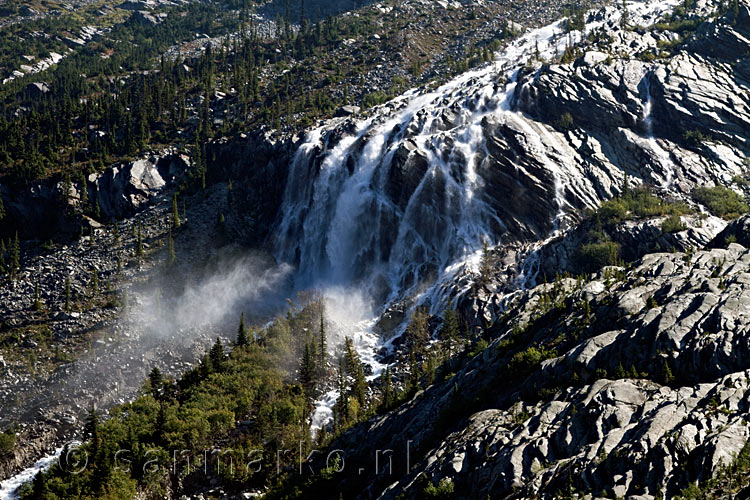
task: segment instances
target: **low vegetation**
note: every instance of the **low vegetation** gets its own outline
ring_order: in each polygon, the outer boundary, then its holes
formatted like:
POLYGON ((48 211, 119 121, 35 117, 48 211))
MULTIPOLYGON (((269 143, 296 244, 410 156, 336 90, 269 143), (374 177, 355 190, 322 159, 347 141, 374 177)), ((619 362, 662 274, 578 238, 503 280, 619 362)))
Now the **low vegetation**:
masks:
POLYGON ((691 193, 694 200, 707 208, 711 214, 729 220, 738 217, 750 211, 750 206, 732 189, 722 186, 709 187, 711 188, 701 187, 697 188, 691 193))
POLYGON ((579 270, 586 273, 595 272, 606 266, 624 264, 627 255, 620 242, 615 240, 616 234, 614 228, 623 222, 645 220, 660 217, 667 217, 661 224, 662 233, 672 233, 686 229, 680 217, 694 212, 686 203, 669 201, 654 195, 646 188, 642 187, 632 189, 626 184, 623 189, 622 194, 603 203, 599 209, 588 214, 583 224, 592 227, 585 236, 576 254, 576 262, 579 270))

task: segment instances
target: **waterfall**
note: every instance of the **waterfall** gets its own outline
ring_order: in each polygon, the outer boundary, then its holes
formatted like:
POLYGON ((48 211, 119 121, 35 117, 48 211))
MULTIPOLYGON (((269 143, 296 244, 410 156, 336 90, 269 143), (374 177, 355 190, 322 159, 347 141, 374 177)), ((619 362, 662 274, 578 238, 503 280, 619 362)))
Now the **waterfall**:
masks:
MULTIPOLYGON (((350 125, 348 133, 331 144, 336 128, 323 127, 310 132, 293 160, 274 246, 277 259, 297 267, 297 287, 353 285, 365 289, 380 305, 422 291, 443 276, 453 263, 466 261, 487 243, 496 244, 508 228, 486 201, 482 171, 488 156, 483 124, 487 118, 519 124, 533 140, 532 146, 544 157, 544 147, 538 135, 512 107, 519 68, 538 50, 542 57, 552 57, 563 45, 561 21, 529 33, 509 45, 492 63, 460 76, 433 91, 408 93, 373 111, 373 116, 350 125)), ((558 223, 565 209, 563 178, 554 162, 545 159, 546 168, 554 179, 558 212, 549 216, 558 223)))
POLYGON ((33 480, 37 473, 41 471, 46 471, 61 455, 64 448, 60 447, 52 454, 39 459, 35 464, 12 477, 5 480, 0 484, 0 500, 13 500, 18 498, 18 489, 23 485, 33 480))
MULTIPOLYGON (((574 175, 565 163, 548 152, 558 140, 547 125, 535 122, 513 109, 519 72, 534 57, 549 59, 562 52, 567 44, 579 42, 585 32, 617 22, 619 11, 609 6, 605 15, 591 16, 584 31, 563 35, 564 20, 529 32, 507 45, 489 64, 459 76, 435 89, 414 89, 370 111, 368 118, 336 120, 309 132, 293 159, 272 246, 277 260, 294 266, 296 288, 354 290, 371 300, 373 318, 349 322, 347 328, 361 339, 358 349, 377 374, 381 368, 373 352, 384 345, 372 329, 375 319, 388 304, 407 298, 430 305, 433 314, 445 305, 456 277, 479 268, 483 244, 497 245, 509 232, 510 223, 519 223, 502 216, 488 200, 485 174, 489 168, 486 123, 510 124, 525 136, 526 145, 542 163, 541 168, 554 184, 554 197, 542 208, 554 235, 564 228, 566 214, 572 205, 566 197, 574 175)), ((629 5, 643 20, 659 16, 677 0, 629 5)), ((318 400, 313 420, 314 429, 327 422, 336 395, 334 390, 318 400)), ((538 252, 532 252, 523 266, 519 286, 532 286, 539 268, 538 252)), ((538 234, 540 241, 550 234, 538 234)))
POLYGON ((674 165, 669 152, 664 149, 658 141, 654 134, 653 127, 653 118, 652 114, 653 108, 653 99, 651 93, 649 78, 651 73, 649 70, 643 77, 642 83, 645 93, 645 101, 643 109, 642 119, 645 127, 647 147, 651 152, 656 163, 664 171, 664 177, 661 183, 663 188, 667 189, 672 187, 675 175, 674 165))

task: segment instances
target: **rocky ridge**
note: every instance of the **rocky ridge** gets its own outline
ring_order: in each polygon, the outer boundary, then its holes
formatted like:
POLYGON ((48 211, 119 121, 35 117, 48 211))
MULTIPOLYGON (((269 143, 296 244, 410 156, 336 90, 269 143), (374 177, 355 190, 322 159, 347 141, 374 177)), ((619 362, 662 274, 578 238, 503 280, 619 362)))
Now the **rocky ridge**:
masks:
POLYGON ((333 446, 344 449, 353 468, 372 459, 370 450, 401 449, 408 440, 420 461, 411 463, 413 472, 379 493, 389 475, 372 476, 356 490, 368 497, 419 497, 427 482, 452 481, 461 498, 527 498, 534 495, 552 499, 568 489, 603 495, 656 497, 675 494, 694 480, 706 481, 722 464, 728 465, 750 436, 746 418, 750 376, 746 346, 750 250, 732 243, 729 248, 689 253, 649 254, 630 270, 609 268, 589 282, 570 279, 537 287, 509 298, 506 317, 491 329, 493 341, 457 374, 426 389, 405 405, 346 434, 333 446), (552 296, 555 306, 542 305, 552 296))

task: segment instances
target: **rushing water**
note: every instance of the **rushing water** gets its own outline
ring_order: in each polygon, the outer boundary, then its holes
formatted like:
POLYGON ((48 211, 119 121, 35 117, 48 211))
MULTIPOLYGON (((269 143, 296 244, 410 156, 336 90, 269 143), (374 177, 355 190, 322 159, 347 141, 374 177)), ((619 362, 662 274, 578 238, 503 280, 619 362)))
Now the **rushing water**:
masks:
MULTIPOLYGON (((488 155, 483 129, 487 118, 512 124, 524 133, 530 147, 553 179, 555 212, 549 214, 555 233, 564 227, 566 211, 570 208, 564 192, 572 174, 565 164, 548 156, 547 145, 557 142, 545 125, 537 123, 513 109, 519 70, 534 57, 551 60, 589 31, 619 20, 619 11, 610 7, 606 16, 592 16, 584 31, 563 35, 564 20, 527 32, 496 55, 493 62, 479 69, 467 72, 432 91, 413 90, 374 110, 369 118, 356 121, 344 132, 328 125, 311 131, 297 153, 290 169, 275 245, 276 259, 296 267, 296 285, 301 288, 349 287, 371 299, 374 317, 389 303, 411 296, 430 304, 434 313, 446 304, 446 284, 461 273, 477 271, 483 245, 498 243, 507 226, 486 201, 481 169, 488 155), (420 156, 416 165, 407 161, 420 156)), ((359 354, 379 372, 381 368, 373 353, 384 344, 372 331, 373 319, 365 319, 348 325, 360 340, 359 354)), ((678 2, 671 0, 664 2, 635 2, 628 5, 634 23, 650 24, 678 2)), ((328 420, 337 395, 333 390, 318 400, 313 421, 316 428, 328 420)), ((532 286, 539 268, 533 251, 523 268, 519 286, 532 286)))
POLYGON ((54 454, 44 457, 39 460, 32 466, 22 471, 18 474, 0 483, 0 500, 13 500, 17 498, 17 490, 24 484, 32 480, 39 471, 47 470, 60 455, 63 449, 62 447, 56 450, 54 454))
POLYGON ((662 180, 662 187, 669 189, 673 184, 675 175, 674 172, 674 163, 671 159, 670 155, 660 144, 654 134, 653 125, 653 100, 650 87, 649 78, 650 74, 648 72, 643 79, 643 87, 645 91, 645 100, 643 112, 643 122, 645 126, 647 146, 653 155, 654 159, 664 172, 664 177, 662 180))

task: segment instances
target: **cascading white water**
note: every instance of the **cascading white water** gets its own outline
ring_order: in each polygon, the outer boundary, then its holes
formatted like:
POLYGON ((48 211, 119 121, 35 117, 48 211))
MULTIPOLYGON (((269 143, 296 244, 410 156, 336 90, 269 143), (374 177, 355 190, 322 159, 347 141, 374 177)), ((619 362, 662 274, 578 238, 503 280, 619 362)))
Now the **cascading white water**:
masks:
MULTIPOLYGON (((486 242, 494 243, 505 230, 505 225, 483 199, 483 178, 477 173, 487 155, 482 123, 487 117, 524 123, 510 108, 519 67, 537 52, 542 57, 550 57, 559 52, 567 41, 558 35, 563 28, 559 22, 530 33, 515 41, 490 64, 479 70, 469 72, 431 92, 422 93, 410 92, 377 110, 372 118, 357 123, 352 133, 330 146, 324 128, 311 132, 297 154, 291 169, 275 246, 278 260, 297 265, 297 286, 304 287, 332 284, 361 286, 383 303, 423 290, 422 286, 439 279, 447 267, 472 255, 486 242), (406 199, 393 193, 394 155, 412 151, 421 156, 419 165, 409 165, 411 176, 421 168, 406 199)), ((557 219, 565 207, 562 185, 556 186, 558 213, 550 216, 557 219)), ((548 169, 558 185, 563 182, 553 161, 546 161, 548 169)), ((534 145, 543 156, 544 149, 538 141, 534 145)))
MULTIPOLYGON (((432 91, 411 91, 374 110, 370 118, 351 123, 344 133, 336 124, 324 126, 309 133, 291 166, 274 245, 277 260, 296 266, 296 285, 300 288, 353 287, 374 300, 376 313, 392 301, 408 296, 427 299, 435 313, 447 295, 445 283, 453 280, 459 273, 477 269, 483 243, 497 244, 508 226, 486 202, 482 166, 488 155, 483 126, 486 120, 510 124, 522 131, 549 176, 554 180, 554 211, 548 214, 554 232, 562 228, 567 207, 566 184, 569 180, 565 165, 552 159, 545 148, 552 140, 545 124, 536 123, 512 109, 519 71, 533 57, 550 59, 584 36, 577 32, 562 36, 564 20, 525 34, 496 55, 493 63, 466 73, 432 91)), ((662 2, 631 3, 628 7, 635 16, 633 21, 654 19, 673 6, 677 0, 662 2)), ((365 321, 353 325, 367 346, 360 354, 374 362, 373 352, 381 344, 365 321)), ((319 402, 313 420, 316 427, 326 422, 336 394, 328 393, 319 402)), ((610 8, 608 16, 588 22, 584 31, 597 29, 617 18, 617 10, 610 8)), ((532 252, 520 286, 532 285, 535 278, 532 252)))
POLYGON ((15 500, 18 496, 18 488, 32 480, 38 472, 47 470, 62 453, 63 449, 61 446, 52 455, 46 456, 37 461, 34 465, 24 470, 12 477, 0 483, 0 500, 15 500))
POLYGON ((642 83, 645 93, 645 100, 643 112, 643 121, 646 131, 646 139, 648 148, 653 155, 655 161, 660 166, 664 173, 664 177, 662 181, 662 187, 666 189, 670 188, 673 184, 675 175, 674 170, 674 163, 671 158, 669 152, 664 149, 658 141, 654 134, 653 125, 653 101, 651 93, 649 78, 650 72, 648 72, 644 75, 642 83))

